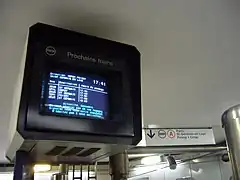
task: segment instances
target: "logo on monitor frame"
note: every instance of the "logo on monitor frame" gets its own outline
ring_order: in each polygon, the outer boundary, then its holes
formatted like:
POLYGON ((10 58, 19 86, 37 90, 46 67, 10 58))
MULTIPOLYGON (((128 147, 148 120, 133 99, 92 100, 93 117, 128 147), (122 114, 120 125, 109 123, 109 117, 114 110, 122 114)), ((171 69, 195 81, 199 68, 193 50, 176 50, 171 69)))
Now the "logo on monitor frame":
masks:
POLYGON ((45 50, 46 54, 50 56, 54 56, 56 53, 56 49, 52 46, 47 46, 45 50))

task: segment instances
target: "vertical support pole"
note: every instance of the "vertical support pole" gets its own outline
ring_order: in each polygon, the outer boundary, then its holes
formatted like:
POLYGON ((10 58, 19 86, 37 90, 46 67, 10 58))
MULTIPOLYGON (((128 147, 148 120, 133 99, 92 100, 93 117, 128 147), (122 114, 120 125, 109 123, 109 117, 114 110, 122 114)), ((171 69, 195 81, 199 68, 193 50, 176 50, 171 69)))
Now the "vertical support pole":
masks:
POLYGON ((81 180, 83 180, 83 175, 82 177, 83 173, 82 175, 83 171, 83 168, 81 163, 80 168, 80 176, 81 180))
POLYGON ((75 178, 75 165, 73 165, 73 171, 72 169, 73 173, 72 180, 76 179, 75 178))
POLYGON ((90 165, 88 165, 88 171, 87 176, 87 180, 90 180, 90 165))
POLYGON ((33 164, 29 164, 24 166, 23 180, 34 180, 34 173, 33 164))
POLYGON ((28 153, 23 151, 17 151, 16 154, 15 158, 14 173, 13 180, 34 180, 34 176, 33 165, 29 156, 28 157, 28 153))
POLYGON ((60 164, 59 167, 59 173, 64 174, 68 174, 68 165, 66 164, 60 164))
POLYGON ((22 156, 24 154, 20 151, 17 151, 15 157, 14 172, 13 180, 23 180, 23 170, 24 160, 22 156))
POLYGON ((226 136, 227 143, 228 147, 229 155, 232 166, 234 180, 239 180, 240 178, 240 134, 240 104, 229 109, 223 113, 222 118, 222 124, 224 128, 226 136))
POLYGON ((60 164, 59 167, 59 173, 53 174, 51 178, 51 180, 68 180, 68 165, 66 164, 60 164))
POLYGON ((127 180, 128 172, 129 165, 127 152, 125 150, 125 152, 111 156, 110 157, 109 166, 110 164, 109 171, 110 169, 111 180, 127 180))

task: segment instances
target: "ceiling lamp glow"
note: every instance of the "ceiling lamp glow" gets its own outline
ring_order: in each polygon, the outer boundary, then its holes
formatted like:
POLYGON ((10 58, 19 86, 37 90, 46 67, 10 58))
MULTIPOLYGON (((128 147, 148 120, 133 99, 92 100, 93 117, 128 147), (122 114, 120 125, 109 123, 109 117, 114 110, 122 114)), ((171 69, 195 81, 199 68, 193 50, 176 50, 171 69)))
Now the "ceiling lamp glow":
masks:
POLYGON ((154 165, 161 162, 160 157, 161 156, 148 156, 150 157, 145 157, 141 159, 141 164, 146 165, 154 165))
POLYGON ((153 156, 156 154, 128 154, 128 157, 131 158, 139 158, 144 157, 153 156))
POLYGON ((35 174, 37 172, 44 172, 52 170, 51 169, 51 165, 47 164, 38 164, 34 165, 34 170, 35 174))

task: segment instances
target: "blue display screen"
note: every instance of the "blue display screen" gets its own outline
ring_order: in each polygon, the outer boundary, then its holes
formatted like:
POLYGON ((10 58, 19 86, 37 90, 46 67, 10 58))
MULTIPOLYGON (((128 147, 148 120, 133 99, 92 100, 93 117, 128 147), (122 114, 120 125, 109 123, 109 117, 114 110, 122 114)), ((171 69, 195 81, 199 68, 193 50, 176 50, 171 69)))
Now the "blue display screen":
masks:
POLYGON ((44 85, 46 86, 45 90, 44 111, 49 114, 65 116, 78 117, 89 119, 107 119, 108 115, 109 100, 108 99, 107 82, 103 77, 97 76, 74 74, 75 73, 50 72, 49 75, 48 82, 44 85))

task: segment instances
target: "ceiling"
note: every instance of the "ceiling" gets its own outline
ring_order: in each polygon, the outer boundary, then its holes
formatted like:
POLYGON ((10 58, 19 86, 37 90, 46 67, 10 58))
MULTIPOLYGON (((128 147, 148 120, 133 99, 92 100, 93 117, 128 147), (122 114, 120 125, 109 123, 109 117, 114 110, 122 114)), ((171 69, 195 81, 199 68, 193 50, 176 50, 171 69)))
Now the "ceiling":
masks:
POLYGON ((156 124, 162 127, 206 127, 213 126, 217 141, 223 140, 223 134, 220 125, 220 118, 223 111, 229 107, 240 102, 240 83, 239 79, 240 55, 240 0, 197 0, 193 1, 165 0, 123 0, 119 1, 107 0, 61 0, 44 0, 40 1, 26 0, 0 0, 0 7, 0 92, 0 140, 1 144, 0 153, 0 161, 4 161, 4 152, 8 143, 7 136, 14 84, 18 75, 20 61, 23 50, 28 27, 37 22, 42 22, 105 38, 135 45, 142 54, 142 88, 144 125, 156 124))

